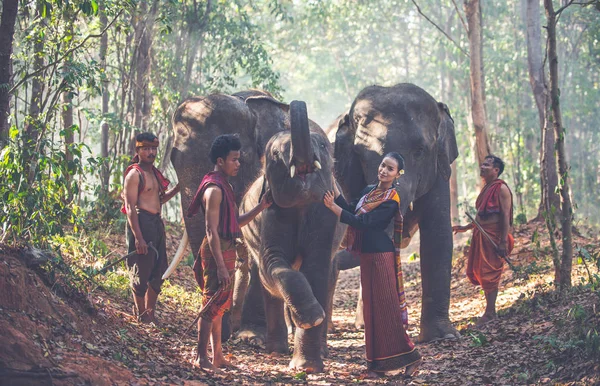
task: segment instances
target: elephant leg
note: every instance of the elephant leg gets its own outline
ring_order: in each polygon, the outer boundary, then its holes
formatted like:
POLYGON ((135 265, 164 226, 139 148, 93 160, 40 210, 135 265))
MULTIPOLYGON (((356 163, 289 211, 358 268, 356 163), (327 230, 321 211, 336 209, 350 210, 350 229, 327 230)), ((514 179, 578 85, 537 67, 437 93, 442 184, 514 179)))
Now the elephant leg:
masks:
MULTIPOLYGON (((290 367, 304 369, 308 372, 320 372, 324 370, 323 357, 328 356, 327 341, 327 325, 323 323, 313 328, 309 329, 297 328, 295 336, 294 352, 290 367)), ((330 299, 329 292, 332 288, 329 282, 330 277, 331 261, 327 261, 331 256, 331 249, 323 249, 308 245, 304 254, 303 266, 299 270, 306 278, 309 283, 316 300, 327 309, 327 303, 330 299)))
POLYGON ((239 330, 241 326, 242 312, 245 297, 248 289, 249 281, 249 264, 247 259, 242 263, 240 263, 238 268, 235 273, 234 284, 233 298, 231 310, 230 323, 231 331, 235 332, 239 330))
MULTIPOLYGON (((310 373, 324 371, 323 357, 328 354, 326 339, 327 327, 324 322, 314 327, 308 329, 300 328, 296 328, 294 343, 294 352, 289 368, 300 369, 310 373)), ((327 279, 328 275, 314 275, 314 271, 308 274, 316 276, 310 281, 314 285, 313 290, 317 298, 324 304, 327 300, 326 292, 328 288, 327 279)))
MULTIPOLYGON (((262 232, 263 236, 260 251, 260 275, 262 283, 273 295, 283 299, 290 310, 292 320, 296 327, 308 329, 322 323, 325 319, 324 302, 320 303, 316 298, 307 278, 303 273, 292 268, 292 263, 299 256, 295 249, 297 244, 303 244, 297 241, 298 229, 295 221, 283 221, 286 217, 281 213, 297 215, 292 211, 279 213, 268 209, 263 214, 264 225, 262 232)), ((330 263, 327 259, 324 272, 328 271, 330 263)), ((302 268, 306 262, 303 258, 302 268)), ((331 251, 331 242, 328 249, 331 251)), ((327 281, 327 276, 322 280, 327 281)))
POLYGON ((274 353, 272 352, 287 354, 289 351, 287 336, 287 327, 284 318, 282 317, 284 312, 284 301, 273 296, 265 289, 263 289, 263 293, 265 304, 267 332, 266 339, 266 349, 267 353, 274 353))
POLYGON ((335 290, 339 276, 339 271, 355 268, 360 265, 360 257, 356 254, 351 253, 344 249, 337 252, 334 257, 330 273, 330 287, 327 313, 328 317, 328 332, 331 333, 335 332, 335 328, 332 321, 333 307, 333 301, 335 294, 335 290))
POLYGON ((266 321, 264 305, 264 300, 262 292, 262 283, 261 285, 257 264, 253 261, 249 259, 249 269, 250 277, 247 292, 242 306, 241 325, 240 329, 237 334, 240 339, 253 345, 263 347, 266 341, 265 335, 266 331, 266 321))
POLYGON ((448 182, 439 176, 437 181, 429 192, 419 200, 418 204, 423 205, 419 224, 421 241, 420 246, 420 261, 422 284, 422 304, 420 330, 417 342, 426 342, 438 339, 459 338, 459 333, 451 323, 449 319, 451 268, 453 245, 450 214, 450 199, 448 182))
POLYGON ((362 284, 360 284, 358 295, 356 311, 355 320, 355 327, 358 329, 364 329, 365 322, 364 321, 363 303, 362 292, 362 284))
POLYGON ((335 327, 332 320, 333 308, 333 301, 335 293, 335 289, 336 285, 339 275, 338 262, 335 256, 332 261, 330 269, 329 282, 329 287, 327 293, 327 306, 326 310, 327 318, 327 326, 326 333, 335 333, 335 327))
POLYGON ((308 329, 316 326, 322 323, 325 318, 325 314, 324 309, 320 302, 316 299, 311 287, 305 276, 301 273, 292 269, 286 261, 282 261, 278 259, 270 259, 267 272, 262 276, 266 286, 286 300, 286 304, 289 308, 291 313, 291 318, 296 327, 308 329))

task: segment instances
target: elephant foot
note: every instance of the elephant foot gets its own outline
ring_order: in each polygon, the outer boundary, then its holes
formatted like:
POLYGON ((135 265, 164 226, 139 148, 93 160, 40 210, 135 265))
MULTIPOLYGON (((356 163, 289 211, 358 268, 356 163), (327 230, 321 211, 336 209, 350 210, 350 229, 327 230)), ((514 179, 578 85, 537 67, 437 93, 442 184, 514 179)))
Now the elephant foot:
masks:
POLYGON ((326 343, 321 346, 321 357, 324 358, 328 358, 329 356, 329 350, 327 345, 326 343))
POLYGON ((291 317, 296 327, 304 329, 309 329, 315 327, 319 325, 324 321, 326 316, 324 311, 320 304, 315 300, 305 308, 294 312, 291 308, 291 317))
POLYGON ((324 370, 324 365, 322 360, 308 360, 308 359, 295 356, 291 361, 289 365, 289 369, 301 370, 307 373, 322 373, 324 370))
POLYGON ((265 348, 266 336, 264 329, 256 326, 242 326, 242 328, 237 332, 236 337, 250 345, 260 348, 265 348))
POLYGON ((283 341, 271 342, 268 341, 266 344, 266 352, 269 354, 277 353, 280 354, 289 354, 289 348, 287 340, 283 341))
POLYGON ((430 342, 443 339, 460 339, 460 333, 456 329, 450 322, 449 320, 439 321, 426 323, 422 322, 421 324, 420 333, 416 341, 418 343, 423 343, 430 342))

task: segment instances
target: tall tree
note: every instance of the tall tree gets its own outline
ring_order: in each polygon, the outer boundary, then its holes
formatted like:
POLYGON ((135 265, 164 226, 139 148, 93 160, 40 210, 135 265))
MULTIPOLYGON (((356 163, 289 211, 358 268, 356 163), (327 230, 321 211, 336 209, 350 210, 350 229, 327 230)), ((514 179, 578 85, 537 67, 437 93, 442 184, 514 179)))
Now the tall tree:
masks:
POLYGON ((559 288, 564 289, 571 287, 572 256, 573 252, 572 241, 572 217, 573 213, 570 195, 569 168, 567 163, 565 147, 565 132, 562 122, 559 94, 558 64, 556 30, 557 18, 563 10, 573 2, 573 0, 555 12, 552 0, 544 0, 547 23, 547 55, 549 66, 549 91, 550 109, 546 111, 546 121, 551 122, 553 127, 555 138, 560 181, 559 188, 562 202, 560 216, 563 246, 559 273, 557 280, 559 288))
POLYGON ((464 0, 464 6, 468 28, 470 68, 471 102, 471 113, 475 130, 476 144, 476 158, 479 164, 483 163, 486 156, 490 153, 490 149, 487 131, 487 123, 485 103, 484 74, 483 61, 482 22, 481 4, 479 0, 464 0))
POLYGON ((540 166, 541 192, 541 201, 538 212, 538 217, 542 217, 542 212, 551 213, 553 208, 558 211, 560 204, 560 198, 556 190, 558 183, 558 177, 556 167, 556 159, 554 149, 555 143, 553 129, 546 120, 546 106, 550 107, 547 100, 548 96, 546 84, 546 79, 542 52, 540 0, 523 0, 525 6, 527 54, 529 77, 530 83, 538 113, 541 136, 540 166))
MULTIPOLYGON (((100 145, 101 153, 101 157, 105 160, 102 165, 101 178, 101 185, 104 193, 108 193, 109 187, 110 171, 106 160, 109 154, 108 152, 109 144, 109 125, 107 120, 107 116, 109 111, 109 100, 110 96, 108 87, 109 85, 107 70, 107 60, 106 60, 108 49, 108 33, 104 33, 100 40, 99 58, 102 75, 102 108, 101 112, 103 118, 101 122, 101 141, 100 145)), ((108 23, 104 2, 101 2, 100 7, 100 23, 103 30, 107 27, 108 23)))
POLYGON ((10 108, 10 96, 9 91, 11 87, 12 73, 12 56, 14 32, 18 8, 18 0, 3 0, 2 7, 2 13, 0 23, 0 149, 2 146, 2 142, 6 139, 8 130, 8 119, 10 108))

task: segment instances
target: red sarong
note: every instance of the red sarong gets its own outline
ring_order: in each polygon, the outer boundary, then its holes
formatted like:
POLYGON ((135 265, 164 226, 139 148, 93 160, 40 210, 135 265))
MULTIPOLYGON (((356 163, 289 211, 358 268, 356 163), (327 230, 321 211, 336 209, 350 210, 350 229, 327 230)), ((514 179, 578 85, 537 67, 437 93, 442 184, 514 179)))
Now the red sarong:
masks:
MULTIPOLYGON (((504 259, 497 254, 496 248, 482 233, 477 227, 474 227, 471 245, 469 251, 467 269, 467 277, 473 284, 481 286, 486 294, 498 289, 499 284, 504 267, 504 259)), ((508 187, 504 181, 500 179, 496 179, 488 184, 483 188, 476 201, 476 206, 479 217, 483 219, 493 214, 497 214, 501 213, 499 193, 503 184, 508 187)), ((492 239, 497 246, 501 241, 501 231, 502 223, 495 223, 482 225, 482 227, 492 239)), ((512 235, 508 234, 507 240, 507 256, 511 252, 514 246, 514 239, 512 235)), ((513 209, 511 192, 511 202, 509 210, 509 224, 512 224, 513 209)))
MULTIPOLYGON (((201 316, 203 319, 212 321, 219 316, 221 316, 230 308, 232 301, 233 289, 232 284, 220 290, 216 261, 210 249, 207 236, 205 237, 200 250, 200 259, 195 260, 193 268, 195 278, 202 291, 202 307, 201 316)), ((237 256, 235 243, 233 241, 220 239, 221 251, 225 265, 233 282, 233 276, 235 273, 235 265, 237 256)))
MULTIPOLYGON (((473 230, 473 234, 468 257, 467 272, 467 276, 471 283, 481 286, 486 294, 498 289, 499 284, 504 266, 504 259, 498 256, 496 249, 488 239, 487 239, 476 226, 473 230)), ((493 224, 482 225, 482 227, 497 245, 501 242, 501 223, 491 223, 493 224)), ((507 256, 511 252, 514 246, 514 237, 509 233, 507 243, 507 256)))
POLYGON ((395 255, 392 251, 384 253, 360 254, 360 267, 364 312, 366 353, 368 369, 372 371, 389 371, 403 368, 419 360, 421 356, 405 331, 402 319, 402 309, 398 301, 398 295, 396 287, 395 262, 395 255))

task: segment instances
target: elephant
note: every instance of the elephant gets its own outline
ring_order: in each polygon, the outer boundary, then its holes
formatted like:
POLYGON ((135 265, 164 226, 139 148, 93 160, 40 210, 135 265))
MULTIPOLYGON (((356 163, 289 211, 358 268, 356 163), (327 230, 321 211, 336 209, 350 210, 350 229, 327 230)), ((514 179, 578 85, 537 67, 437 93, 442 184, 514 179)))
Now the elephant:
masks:
MULTIPOLYGON (((443 338, 459 338, 459 334, 449 320, 451 265, 453 246, 450 213, 449 181, 452 163, 458 156, 453 120, 446 105, 438 102, 422 88, 407 82, 388 87, 375 85, 364 88, 354 100, 349 111, 339 121, 334 143, 335 173, 345 196, 354 199, 368 183, 376 183, 378 166, 385 154, 392 151, 400 153, 405 161, 405 173, 396 185, 401 198, 400 209, 404 216, 404 223, 402 247, 406 247, 416 230, 420 230, 420 263, 423 294, 419 335, 416 341, 425 342, 443 338)), ((336 256, 335 268, 349 268, 357 263, 347 261, 353 256, 342 252, 336 256)))
MULTIPOLYGON (((327 323, 323 323, 327 313, 331 312, 333 288, 330 278, 330 264, 345 232, 345 226, 340 223, 335 215, 324 206, 323 197, 326 191, 332 190, 334 182, 332 148, 324 131, 319 128, 309 128, 304 102, 293 102, 290 106, 291 130, 275 134, 267 144, 265 155, 264 176, 259 177, 251 186, 241 202, 241 211, 253 207, 259 201, 261 193, 268 187, 273 197, 273 204, 242 230, 252 263, 257 269, 263 288, 266 316, 266 352, 288 353, 288 330, 283 316, 285 304, 295 325, 294 352, 289 366, 311 372, 322 372, 324 367, 322 357, 327 354, 326 343, 327 323)), ((253 301, 247 299, 244 308, 253 301)))
MULTIPOLYGON (((173 115, 172 127, 174 139, 171 160, 181 187, 181 207, 185 213, 204 175, 213 169, 214 165, 210 162, 208 155, 213 139, 222 134, 238 133, 242 146, 242 161, 238 175, 229 180, 235 188, 237 204, 241 201, 244 192, 261 171, 264 152, 268 141, 275 134, 282 131, 289 131, 289 106, 273 98, 269 93, 258 90, 247 90, 230 95, 222 94, 213 94, 206 96, 189 98, 180 104, 173 115)), ((239 328, 241 316, 241 302, 246 292, 245 286, 247 282, 248 266, 243 266, 237 271, 235 282, 241 284, 234 287, 234 301, 229 324, 226 315, 223 320, 223 329, 224 341, 229 337, 229 331, 239 328)), ((192 252, 196 258, 205 233, 205 222, 203 212, 192 218, 184 218, 186 231, 192 252)), ((310 121, 310 127, 318 127, 314 122, 310 121)), ((178 251, 182 254, 185 249, 180 247, 178 251)), ((180 260, 179 256, 175 256, 174 261, 180 260)), ((255 318, 261 318, 259 313, 255 318)), ((264 324, 264 320, 257 321, 264 324)))

